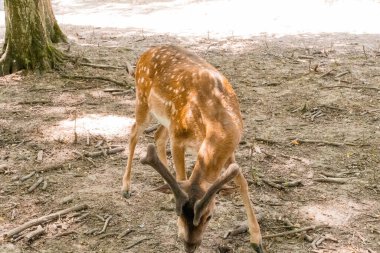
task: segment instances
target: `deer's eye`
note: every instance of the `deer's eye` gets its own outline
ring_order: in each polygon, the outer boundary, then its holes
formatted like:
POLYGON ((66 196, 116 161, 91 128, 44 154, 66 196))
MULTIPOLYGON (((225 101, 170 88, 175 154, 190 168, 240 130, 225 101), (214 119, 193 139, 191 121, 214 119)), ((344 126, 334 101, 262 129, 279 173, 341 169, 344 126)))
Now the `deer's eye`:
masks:
POLYGON ((213 215, 209 215, 206 219, 206 222, 209 222, 211 220, 212 216, 213 215))

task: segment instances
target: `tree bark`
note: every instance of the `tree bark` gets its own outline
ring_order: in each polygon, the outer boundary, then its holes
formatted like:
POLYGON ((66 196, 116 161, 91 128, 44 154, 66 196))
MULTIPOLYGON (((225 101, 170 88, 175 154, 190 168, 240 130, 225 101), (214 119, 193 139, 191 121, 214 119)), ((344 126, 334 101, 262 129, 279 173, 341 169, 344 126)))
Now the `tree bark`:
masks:
POLYGON ((6 30, 2 56, 0 59, 0 75, 4 75, 16 72, 22 69, 33 70, 45 70, 55 68, 64 58, 64 54, 54 47, 53 43, 62 42, 67 42, 67 38, 61 30, 58 25, 52 10, 51 0, 4 0, 6 30))

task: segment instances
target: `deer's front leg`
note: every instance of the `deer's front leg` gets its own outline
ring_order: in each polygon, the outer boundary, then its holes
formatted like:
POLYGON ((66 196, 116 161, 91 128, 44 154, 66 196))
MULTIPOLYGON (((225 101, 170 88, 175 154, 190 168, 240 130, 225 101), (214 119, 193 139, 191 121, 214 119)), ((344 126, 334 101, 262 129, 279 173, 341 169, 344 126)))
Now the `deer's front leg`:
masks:
POLYGON ((168 164, 166 152, 166 146, 168 138, 169 138, 168 131, 163 125, 160 125, 158 129, 156 131, 154 136, 157 149, 157 154, 161 162, 167 167, 168 167, 168 164))
POLYGON ((175 169, 176 173, 176 180, 179 181, 183 181, 187 179, 185 167, 185 148, 183 144, 178 140, 174 138, 171 138, 171 150, 175 169))
POLYGON ((242 199, 247 215, 248 219, 248 223, 250 235, 250 240, 252 248, 258 253, 264 253, 262 245, 262 239, 259 225, 257 220, 249 197, 248 186, 247 181, 241 171, 235 178, 235 180, 236 184, 240 186, 240 191, 242 199))

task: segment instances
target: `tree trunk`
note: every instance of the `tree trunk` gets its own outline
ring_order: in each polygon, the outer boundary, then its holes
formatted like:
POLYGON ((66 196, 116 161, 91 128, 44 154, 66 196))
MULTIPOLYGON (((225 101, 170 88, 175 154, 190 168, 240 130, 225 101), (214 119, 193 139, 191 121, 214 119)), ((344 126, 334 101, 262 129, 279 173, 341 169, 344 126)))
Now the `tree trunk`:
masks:
POLYGON ((63 42, 67 42, 67 38, 60 29, 54 16, 51 4, 51 0, 4 0, 6 29, 4 46, 2 55, 0 59, 0 75, 10 74, 22 69, 33 70, 45 70, 53 68, 64 59, 64 54, 54 47, 52 43, 63 42))

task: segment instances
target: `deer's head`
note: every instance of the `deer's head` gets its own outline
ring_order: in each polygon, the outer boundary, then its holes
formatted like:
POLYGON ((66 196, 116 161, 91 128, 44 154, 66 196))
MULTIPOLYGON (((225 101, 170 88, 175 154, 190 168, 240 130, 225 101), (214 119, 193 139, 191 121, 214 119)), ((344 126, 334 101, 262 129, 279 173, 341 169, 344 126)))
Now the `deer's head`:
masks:
POLYGON ((181 239, 183 240, 186 252, 193 252, 200 246, 204 232, 212 216, 215 205, 215 198, 216 194, 223 186, 225 184, 234 178, 240 170, 237 164, 231 164, 222 176, 219 177, 216 181, 211 184, 202 181, 202 177, 195 182, 185 181, 177 182, 174 177, 159 159, 153 144, 149 144, 146 157, 141 160, 142 164, 147 164, 153 167, 164 179, 168 184, 175 197, 176 203, 176 211, 178 218, 178 233, 181 239))

